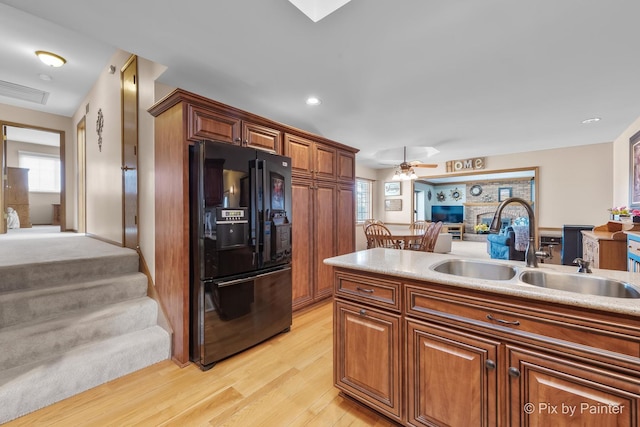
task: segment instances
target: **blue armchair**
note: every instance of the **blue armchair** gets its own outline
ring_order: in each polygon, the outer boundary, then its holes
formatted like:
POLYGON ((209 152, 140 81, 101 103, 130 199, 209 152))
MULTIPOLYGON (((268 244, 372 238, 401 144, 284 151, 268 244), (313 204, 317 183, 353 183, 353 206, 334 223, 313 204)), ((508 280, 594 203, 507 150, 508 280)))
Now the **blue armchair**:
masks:
MULTIPOLYGON (((525 261, 526 245, 524 249, 519 244, 520 248, 516 249, 516 231, 514 230, 514 226, 508 226, 498 234, 491 234, 487 236, 489 254, 492 259, 499 259, 525 261)), ((519 225, 520 231, 520 234, 525 226, 519 225)), ((528 233, 526 238, 528 239, 528 233)))

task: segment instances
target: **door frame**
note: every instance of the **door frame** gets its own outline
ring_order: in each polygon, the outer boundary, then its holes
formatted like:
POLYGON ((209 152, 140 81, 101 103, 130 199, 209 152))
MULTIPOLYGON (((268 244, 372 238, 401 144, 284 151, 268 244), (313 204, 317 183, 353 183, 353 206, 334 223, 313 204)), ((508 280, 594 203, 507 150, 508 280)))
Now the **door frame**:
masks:
POLYGON ((86 233, 86 114, 77 124, 76 128, 77 140, 77 208, 78 220, 77 231, 80 233, 86 233))
MULTIPOLYGON (((60 164, 60 232, 67 231, 66 224, 66 182, 65 147, 66 135, 64 130, 43 127, 29 124, 6 121, 0 119, 0 127, 3 131, 2 152, 2 158, 0 162, 2 175, 2 185, 4 189, 6 183, 7 170, 6 169, 6 141, 4 141, 4 132, 5 126, 10 127, 16 127, 44 131, 52 133, 58 133, 60 144, 59 148, 60 164)), ((0 195, 0 206, 2 209, 2 220, 5 224, 0 229, 1 234, 7 234, 6 223, 6 207, 5 194, 3 189, 0 195)))

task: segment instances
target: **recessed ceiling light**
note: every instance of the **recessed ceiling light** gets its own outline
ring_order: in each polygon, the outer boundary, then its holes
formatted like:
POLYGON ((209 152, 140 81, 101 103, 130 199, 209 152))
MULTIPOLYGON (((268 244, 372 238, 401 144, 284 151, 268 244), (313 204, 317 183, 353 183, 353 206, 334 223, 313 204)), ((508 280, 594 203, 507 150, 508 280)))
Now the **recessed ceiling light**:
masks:
POLYGON ((321 100, 319 98, 311 96, 312 97, 308 97, 305 104, 313 106, 321 104, 321 100))
POLYGON ((35 53, 42 62, 47 65, 53 67, 60 67, 66 63, 66 59, 60 56, 50 52, 44 51, 36 51, 35 53))
POLYGON ((599 117, 592 117, 594 118, 589 118, 582 121, 582 124, 589 124, 597 122, 601 120, 599 117))
POLYGON ((42 73, 38 75, 41 80, 46 81, 51 81, 52 79, 52 77, 51 76, 47 74, 42 73))

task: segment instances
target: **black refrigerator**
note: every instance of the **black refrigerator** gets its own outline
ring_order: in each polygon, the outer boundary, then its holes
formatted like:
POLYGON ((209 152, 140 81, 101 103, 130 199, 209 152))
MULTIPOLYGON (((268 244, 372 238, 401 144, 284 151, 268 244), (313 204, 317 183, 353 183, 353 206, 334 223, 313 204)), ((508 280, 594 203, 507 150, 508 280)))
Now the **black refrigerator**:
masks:
POLYGON ((289 158, 259 150, 213 141, 202 141, 190 148, 190 262, 191 266, 190 289, 190 358, 203 369, 208 369, 216 362, 242 351, 290 328, 292 320, 291 251, 291 163, 289 158))

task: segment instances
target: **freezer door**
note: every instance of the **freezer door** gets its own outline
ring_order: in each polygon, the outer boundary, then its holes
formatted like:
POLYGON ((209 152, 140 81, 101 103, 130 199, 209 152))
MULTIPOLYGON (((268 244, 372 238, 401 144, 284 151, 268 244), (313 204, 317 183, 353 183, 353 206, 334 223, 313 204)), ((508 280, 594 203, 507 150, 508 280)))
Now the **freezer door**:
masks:
POLYGON ((204 283, 204 291, 201 353, 199 363, 205 368, 216 362, 246 349, 290 328, 292 322, 291 287, 291 268, 289 266, 278 270, 228 281, 204 283))

